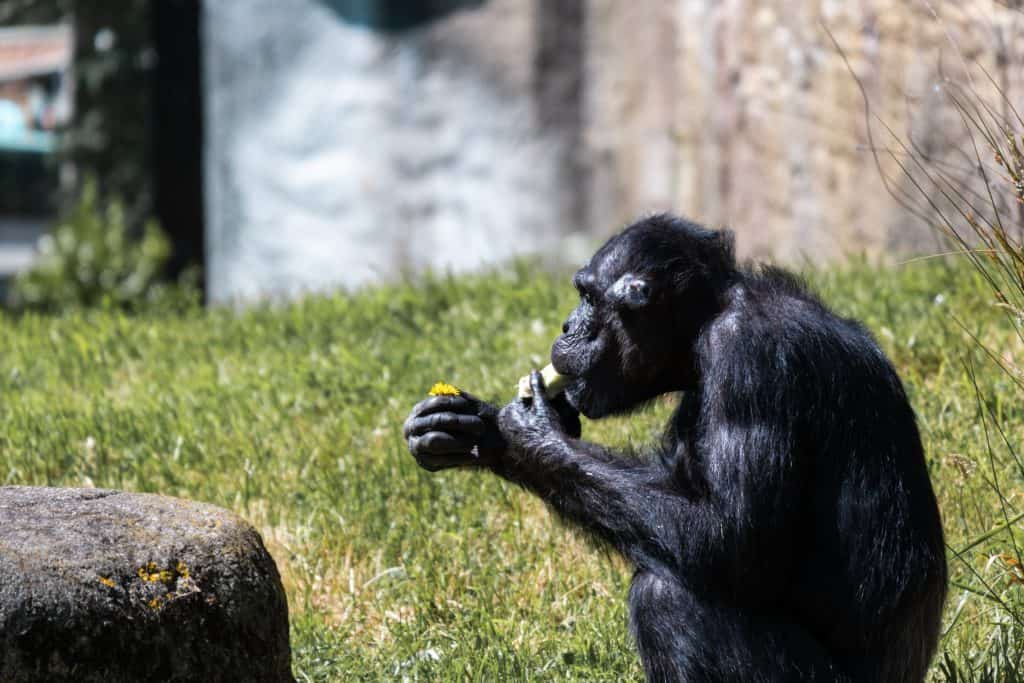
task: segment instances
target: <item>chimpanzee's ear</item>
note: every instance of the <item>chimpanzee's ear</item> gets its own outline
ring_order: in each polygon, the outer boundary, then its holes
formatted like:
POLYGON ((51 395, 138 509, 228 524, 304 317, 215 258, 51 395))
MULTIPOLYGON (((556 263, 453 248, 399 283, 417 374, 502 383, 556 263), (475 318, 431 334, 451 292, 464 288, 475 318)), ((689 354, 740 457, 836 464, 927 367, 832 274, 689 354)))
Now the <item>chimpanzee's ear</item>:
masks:
POLYGON ((644 307, 650 302, 651 288, 647 280, 631 273, 626 273, 606 290, 606 299, 614 305, 636 310, 644 307))

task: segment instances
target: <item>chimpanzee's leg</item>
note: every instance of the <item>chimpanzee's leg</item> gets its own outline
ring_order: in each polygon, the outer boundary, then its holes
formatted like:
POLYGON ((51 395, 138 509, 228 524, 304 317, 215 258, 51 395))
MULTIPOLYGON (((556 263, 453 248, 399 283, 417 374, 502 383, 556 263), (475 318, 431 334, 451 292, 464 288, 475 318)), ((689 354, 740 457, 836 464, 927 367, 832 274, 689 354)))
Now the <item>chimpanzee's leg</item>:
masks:
POLYGON ((841 682, 849 679, 835 667, 826 653, 811 635, 796 625, 770 616, 760 616, 750 610, 717 605, 689 591, 676 580, 640 570, 634 575, 629 597, 631 626, 649 682, 718 682, 783 683, 806 681, 841 682))

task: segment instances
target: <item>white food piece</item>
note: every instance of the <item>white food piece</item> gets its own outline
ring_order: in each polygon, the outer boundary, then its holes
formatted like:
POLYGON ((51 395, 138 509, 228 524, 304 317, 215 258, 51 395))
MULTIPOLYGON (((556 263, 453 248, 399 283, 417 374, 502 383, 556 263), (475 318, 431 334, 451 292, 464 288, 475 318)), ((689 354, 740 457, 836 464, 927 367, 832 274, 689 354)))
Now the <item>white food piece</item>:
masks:
MULTIPOLYGON (((568 380, 566 376, 560 374, 554 369, 553 365, 549 364, 540 371, 545 385, 545 393, 549 398, 553 398, 559 394, 564 390, 568 380)), ((532 398, 533 394, 530 384, 530 374, 519 379, 518 386, 518 394, 519 398, 532 398)))

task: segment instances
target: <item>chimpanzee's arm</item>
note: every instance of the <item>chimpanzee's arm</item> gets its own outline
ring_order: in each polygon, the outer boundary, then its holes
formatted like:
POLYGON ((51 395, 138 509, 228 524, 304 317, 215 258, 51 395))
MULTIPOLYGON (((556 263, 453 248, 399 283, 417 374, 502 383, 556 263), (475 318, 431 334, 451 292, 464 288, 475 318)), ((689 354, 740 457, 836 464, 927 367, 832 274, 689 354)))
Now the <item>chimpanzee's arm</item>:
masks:
MULTIPOLYGON (((679 550, 678 529, 686 514, 679 508, 686 503, 671 487, 665 467, 660 463, 621 458, 596 445, 579 440, 580 426, 578 415, 563 399, 517 400, 500 412, 495 407, 465 392, 458 396, 439 396, 426 399, 414 407, 403 429, 410 451, 422 468, 433 471, 455 467, 487 467, 504 478, 528 488, 548 503, 559 515, 602 538, 640 566, 669 563, 679 550)), ((535 395, 543 396, 538 372, 533 377, 535 395)))
MULTIPOLYGON (((410 450, 422 467, 432 470, 468 465, 483 466, 537 494, 561 516, 611 544, 638 567, 664 567, 699 580, 708 579, 731 585, 746 581, 745 591, 767 583, 750 574, 777 575, 773 558, 788 558, 791 513, 800 505, 792 484, 791 449, 784 429, 770 419, 734 419, 718 413, 719 425, 699 446, 701 451, 685 456, 700 458, 708 480, 704 496, 684 495, 678 481, 661 460, 637 460, 619 457, 600 446, 577 439, 563 428, 565 418, 546 398, 512 402, 498 413, 494 407, 470 397, 431 398, 416 408, 405 426, 410 450), (480 418, 471 427, 466 419, 467 410, 480 418)), ((535 396, 544 396, 539 372, 531 376, 535 396)), ((750 409, 756 404, 737 394, 734 400, 750 409)))
MULTIPOLYGON (((490 468, 505 478, 524 485, 550 504, 559 514, 609 542, 640 567, 665 566, 694 581, 722 587, 734 597, 742 593, 763 601, 786 585, 798 517, 805 503, 801 493, 806 468, 794 460, 794 449, 786 419, 774 413, 786 408, 764 401, 728 380, 711 392, 715 399, 708 403, 704 436, 695 443, 696 452, 682 456, 699 459, 704 478, 702 495, 685 495, 681 483, 661 460, 641 461, 617 457, 599 446, 562 434, 545 401, 515 402, 504 408, 497 419, 508 446, 502 458, 490 468)), ((534 373, 534 396, 542 396, 539 374, 534 373)))
MULTIPOLYGON (((415 405, 404 425, 403 432, 410 452, 421 467, 431 472, 457 467, 494 467, 507 451, 507 444, 498 426, 499 408, 462 390, 458 395, 442 395, 426 398, 415 405)), ((558 417, 558 430, 570 436, 579 437, 581 427, 578 413, 561 397, 549 403, 558 417)))
POLYGON ((545 399, 540 374, 535 372, 531 376, 534 400, 513 402, 504 408, 497 419, 508 448, 490 468, 501 476, 526 487, 550 505, 558 514, 612 545, 639 567, 662 566, 677 570, 683 533, 689 533, 687 519, 694 516, 701 502, 684 499, 672 486, 671 475, 660 461, 620 457, 600 446, 577 439, 561 430, 550 401, 545 399))

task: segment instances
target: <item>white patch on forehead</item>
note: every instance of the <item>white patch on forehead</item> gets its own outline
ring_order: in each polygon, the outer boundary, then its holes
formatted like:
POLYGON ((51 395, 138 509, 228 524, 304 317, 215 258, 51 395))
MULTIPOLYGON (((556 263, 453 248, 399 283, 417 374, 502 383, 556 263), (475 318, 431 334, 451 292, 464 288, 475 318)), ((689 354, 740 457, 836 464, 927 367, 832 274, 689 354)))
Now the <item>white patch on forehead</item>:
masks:
POLYGON ((649 286, 643 278, 638 277, 631 272, 627 272, 617 279, 607 290, 609 299, 631 308, 639 308, 647 304, 649 300, 649 286))
POLYGON ((637 279, 633 273, 627 272, 622 275, 613 283, 609 289, 609 292, 614 296, 619 297, 623 297, 628 294, 632 283, 637 279))

